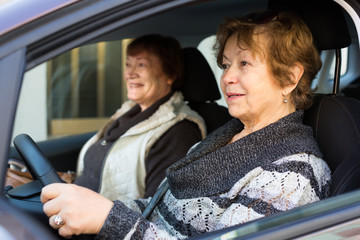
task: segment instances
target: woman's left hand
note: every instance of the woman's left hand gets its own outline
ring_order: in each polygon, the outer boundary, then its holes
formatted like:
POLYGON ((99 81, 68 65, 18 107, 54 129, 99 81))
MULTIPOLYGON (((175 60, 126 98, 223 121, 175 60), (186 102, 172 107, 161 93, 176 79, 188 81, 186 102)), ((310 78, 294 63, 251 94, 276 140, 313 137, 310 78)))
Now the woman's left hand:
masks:
POLYGON ((49 223, 51 227, 58 230, 60 235, 64 237, 71 237, 72 235, 87 234, 97 234, 100 230, 104 223, 114 203, 101 195, 86 188, 71 184, 54 183, 44 187, 41 194, 41 202, 44 204, 43 209, 45 213, 49 218, 49 223))

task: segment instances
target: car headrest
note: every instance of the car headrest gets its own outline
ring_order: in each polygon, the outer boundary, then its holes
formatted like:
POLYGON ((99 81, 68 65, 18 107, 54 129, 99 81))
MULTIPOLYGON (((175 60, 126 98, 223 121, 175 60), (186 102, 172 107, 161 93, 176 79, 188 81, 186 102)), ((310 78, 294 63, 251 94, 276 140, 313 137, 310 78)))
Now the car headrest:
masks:
POLYGON ((340 49, 349 46, 351 43, 351 37, 349 32, 344 14, 340 5, 333 1, 327 0, 304 0, 300 1, 278 0, 269 0, 268 5, 268 10, 289 11, 295 12, 300 15, 311 31, 316 45, 319 50, 340 49))
POLYGON ((184 65, 184 84, 182 90, 184 97, 185 101, 195 102, 199 102, 214 101, 220 99, 221 97, 215 77, 207 61, 200 51, 197 48, 189 47, 183 49, 184 65))

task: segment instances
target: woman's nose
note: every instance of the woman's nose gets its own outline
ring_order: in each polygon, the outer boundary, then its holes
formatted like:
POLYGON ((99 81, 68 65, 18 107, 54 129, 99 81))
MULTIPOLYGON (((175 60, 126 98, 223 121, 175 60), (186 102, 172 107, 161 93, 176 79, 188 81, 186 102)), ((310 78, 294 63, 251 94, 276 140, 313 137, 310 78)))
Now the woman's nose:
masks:
POLYGON ((221 79, 226 85, 227 83, 227 85, 236 83, 238 80, 237 76, 236 71, 233 66, 232 66, 227 69, 227 70, 223 72, 221 79))
POLYGON ((136 75, 136 68, 133 66, 126 66, 125 71, 125 77, 128 78, 134 78, 136 75))

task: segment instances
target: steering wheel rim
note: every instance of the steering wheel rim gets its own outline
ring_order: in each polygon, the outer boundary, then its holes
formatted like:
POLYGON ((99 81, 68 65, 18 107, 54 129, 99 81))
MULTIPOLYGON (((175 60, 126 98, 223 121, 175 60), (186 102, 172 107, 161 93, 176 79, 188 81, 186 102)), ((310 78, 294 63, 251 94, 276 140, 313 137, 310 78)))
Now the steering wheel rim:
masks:
POLYGON ((26 165, 34 179, 38 179, 42 184, 44 186, 48 185, 52 183, 59 183, 63 182, 52 165, 43 154, 38 146, 29 135, 25 134, 20 134, 15 137, 13 142, 16 149, 24 161, 26 165))

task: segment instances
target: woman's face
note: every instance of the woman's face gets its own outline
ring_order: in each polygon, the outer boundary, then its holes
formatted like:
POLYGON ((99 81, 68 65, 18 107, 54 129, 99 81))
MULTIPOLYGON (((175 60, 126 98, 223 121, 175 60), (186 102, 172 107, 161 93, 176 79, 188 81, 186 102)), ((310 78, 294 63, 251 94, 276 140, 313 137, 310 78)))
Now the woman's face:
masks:
POLYGON ((223 58, 223 65, 224 71, 221 78, 221 88, 228 106, 229 112, 232 116, 240 119, 245 124, 255 125, 267 119, 273 115, 281 114, 284 108, 283 97, 283 92, 271 73, 268 65, 264 59, 256 58, 252 57, 252 53, 243 46, 239 47, 237 41, 237 36, 233 34, 227 41, 224 49, 223 58))
POLYGON ((124 77, 127 83, 128 99, 135 101, 141 107, 142 111, 149 107, 158 100, 170 93, 173 80, 164 74, 162 70, 161 63, 158 57, 147 52, 144 51, 134 56, 127 56, 124 77))

